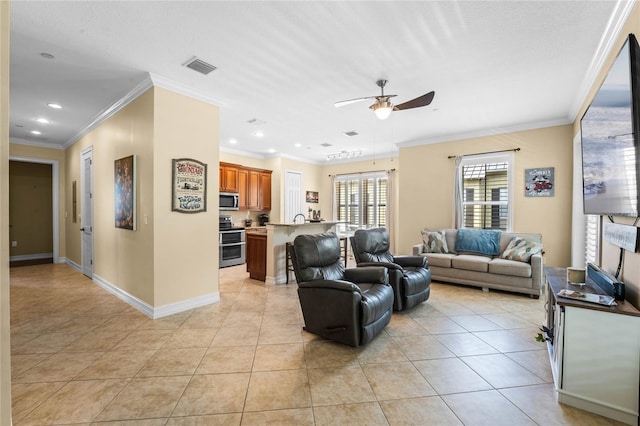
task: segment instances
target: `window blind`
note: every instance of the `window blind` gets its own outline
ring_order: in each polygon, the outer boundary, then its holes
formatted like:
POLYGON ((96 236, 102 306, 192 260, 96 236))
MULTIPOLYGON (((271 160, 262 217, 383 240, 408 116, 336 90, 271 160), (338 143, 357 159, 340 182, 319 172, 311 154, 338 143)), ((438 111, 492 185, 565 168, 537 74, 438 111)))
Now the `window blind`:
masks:
POLYGON ((490 162, 475 162, 466 166, 463 159, 462 168, 462 183, 463 187, 462 214, 464 226, 468 228, 509 230, 510 199, 510 165, 508 161, 490 162))

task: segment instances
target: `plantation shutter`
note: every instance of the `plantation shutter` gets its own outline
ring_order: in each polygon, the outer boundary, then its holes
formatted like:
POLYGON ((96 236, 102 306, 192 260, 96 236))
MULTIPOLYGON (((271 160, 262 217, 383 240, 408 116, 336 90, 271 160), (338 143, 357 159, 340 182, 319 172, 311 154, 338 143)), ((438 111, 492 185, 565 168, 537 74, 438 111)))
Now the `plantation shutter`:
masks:
POLYGON ((599 239, 600 216, 596 215, 585 215, 585 265, 590 262, 599 265, 600 260, 599 239))

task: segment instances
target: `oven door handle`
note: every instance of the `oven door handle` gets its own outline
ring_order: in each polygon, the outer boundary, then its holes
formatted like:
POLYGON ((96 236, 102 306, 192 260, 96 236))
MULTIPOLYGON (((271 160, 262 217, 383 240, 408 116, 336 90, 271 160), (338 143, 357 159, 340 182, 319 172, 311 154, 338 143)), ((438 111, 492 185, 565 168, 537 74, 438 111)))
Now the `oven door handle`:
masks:
POLYGON ((242 245, 246 245, 246 242, 240 242, 236 243, 230 243, 220 244, 221 247, 228 247, 242 245))

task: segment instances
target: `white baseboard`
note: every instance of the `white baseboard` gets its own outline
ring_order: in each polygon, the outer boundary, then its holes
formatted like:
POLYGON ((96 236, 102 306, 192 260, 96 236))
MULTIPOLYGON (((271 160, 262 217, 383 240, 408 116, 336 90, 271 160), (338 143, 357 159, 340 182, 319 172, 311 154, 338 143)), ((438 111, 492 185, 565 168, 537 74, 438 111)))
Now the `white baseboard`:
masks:
POLYGON ((66 258, 60 258, 61 262, 62 263, 66 263, 71 267, 77 271, 79 272, 83 272, 82 271, 81 265, 80 265, 69 259, 65 257, 66 258))
POLYGON ((154 307, 132 295, 114 285, 98 275, 94 273, 93 281, 102 288, 138 310, 152 319, 156 319, 182 312, 199 307, 218 302, 220 301, 220 296, 219 292, 208 294, 194 298, 185 300, 178 302, 157 307, 154 307))
POLYGON ((53 254, 52 252, 50 253, 42 253, 32 254, 22 255, 10 256, 9 259, 10 262, 16 261, 35 260, 40 259, 53 258, 53 254))

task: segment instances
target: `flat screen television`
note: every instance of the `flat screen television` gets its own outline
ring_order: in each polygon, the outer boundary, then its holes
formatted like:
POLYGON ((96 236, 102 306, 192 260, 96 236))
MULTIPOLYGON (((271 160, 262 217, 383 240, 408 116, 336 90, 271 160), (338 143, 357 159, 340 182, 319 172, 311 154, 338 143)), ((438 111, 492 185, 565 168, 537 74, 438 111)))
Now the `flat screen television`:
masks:
POLYGON ((608 215, 638 216, 638 182, 640 178, 638 155, 638 134, 640 126, 640 47, 634 35, 629 34, 606 78, 581 120, 581 135, 583 178, 583 202, 585 214, 608 215))

